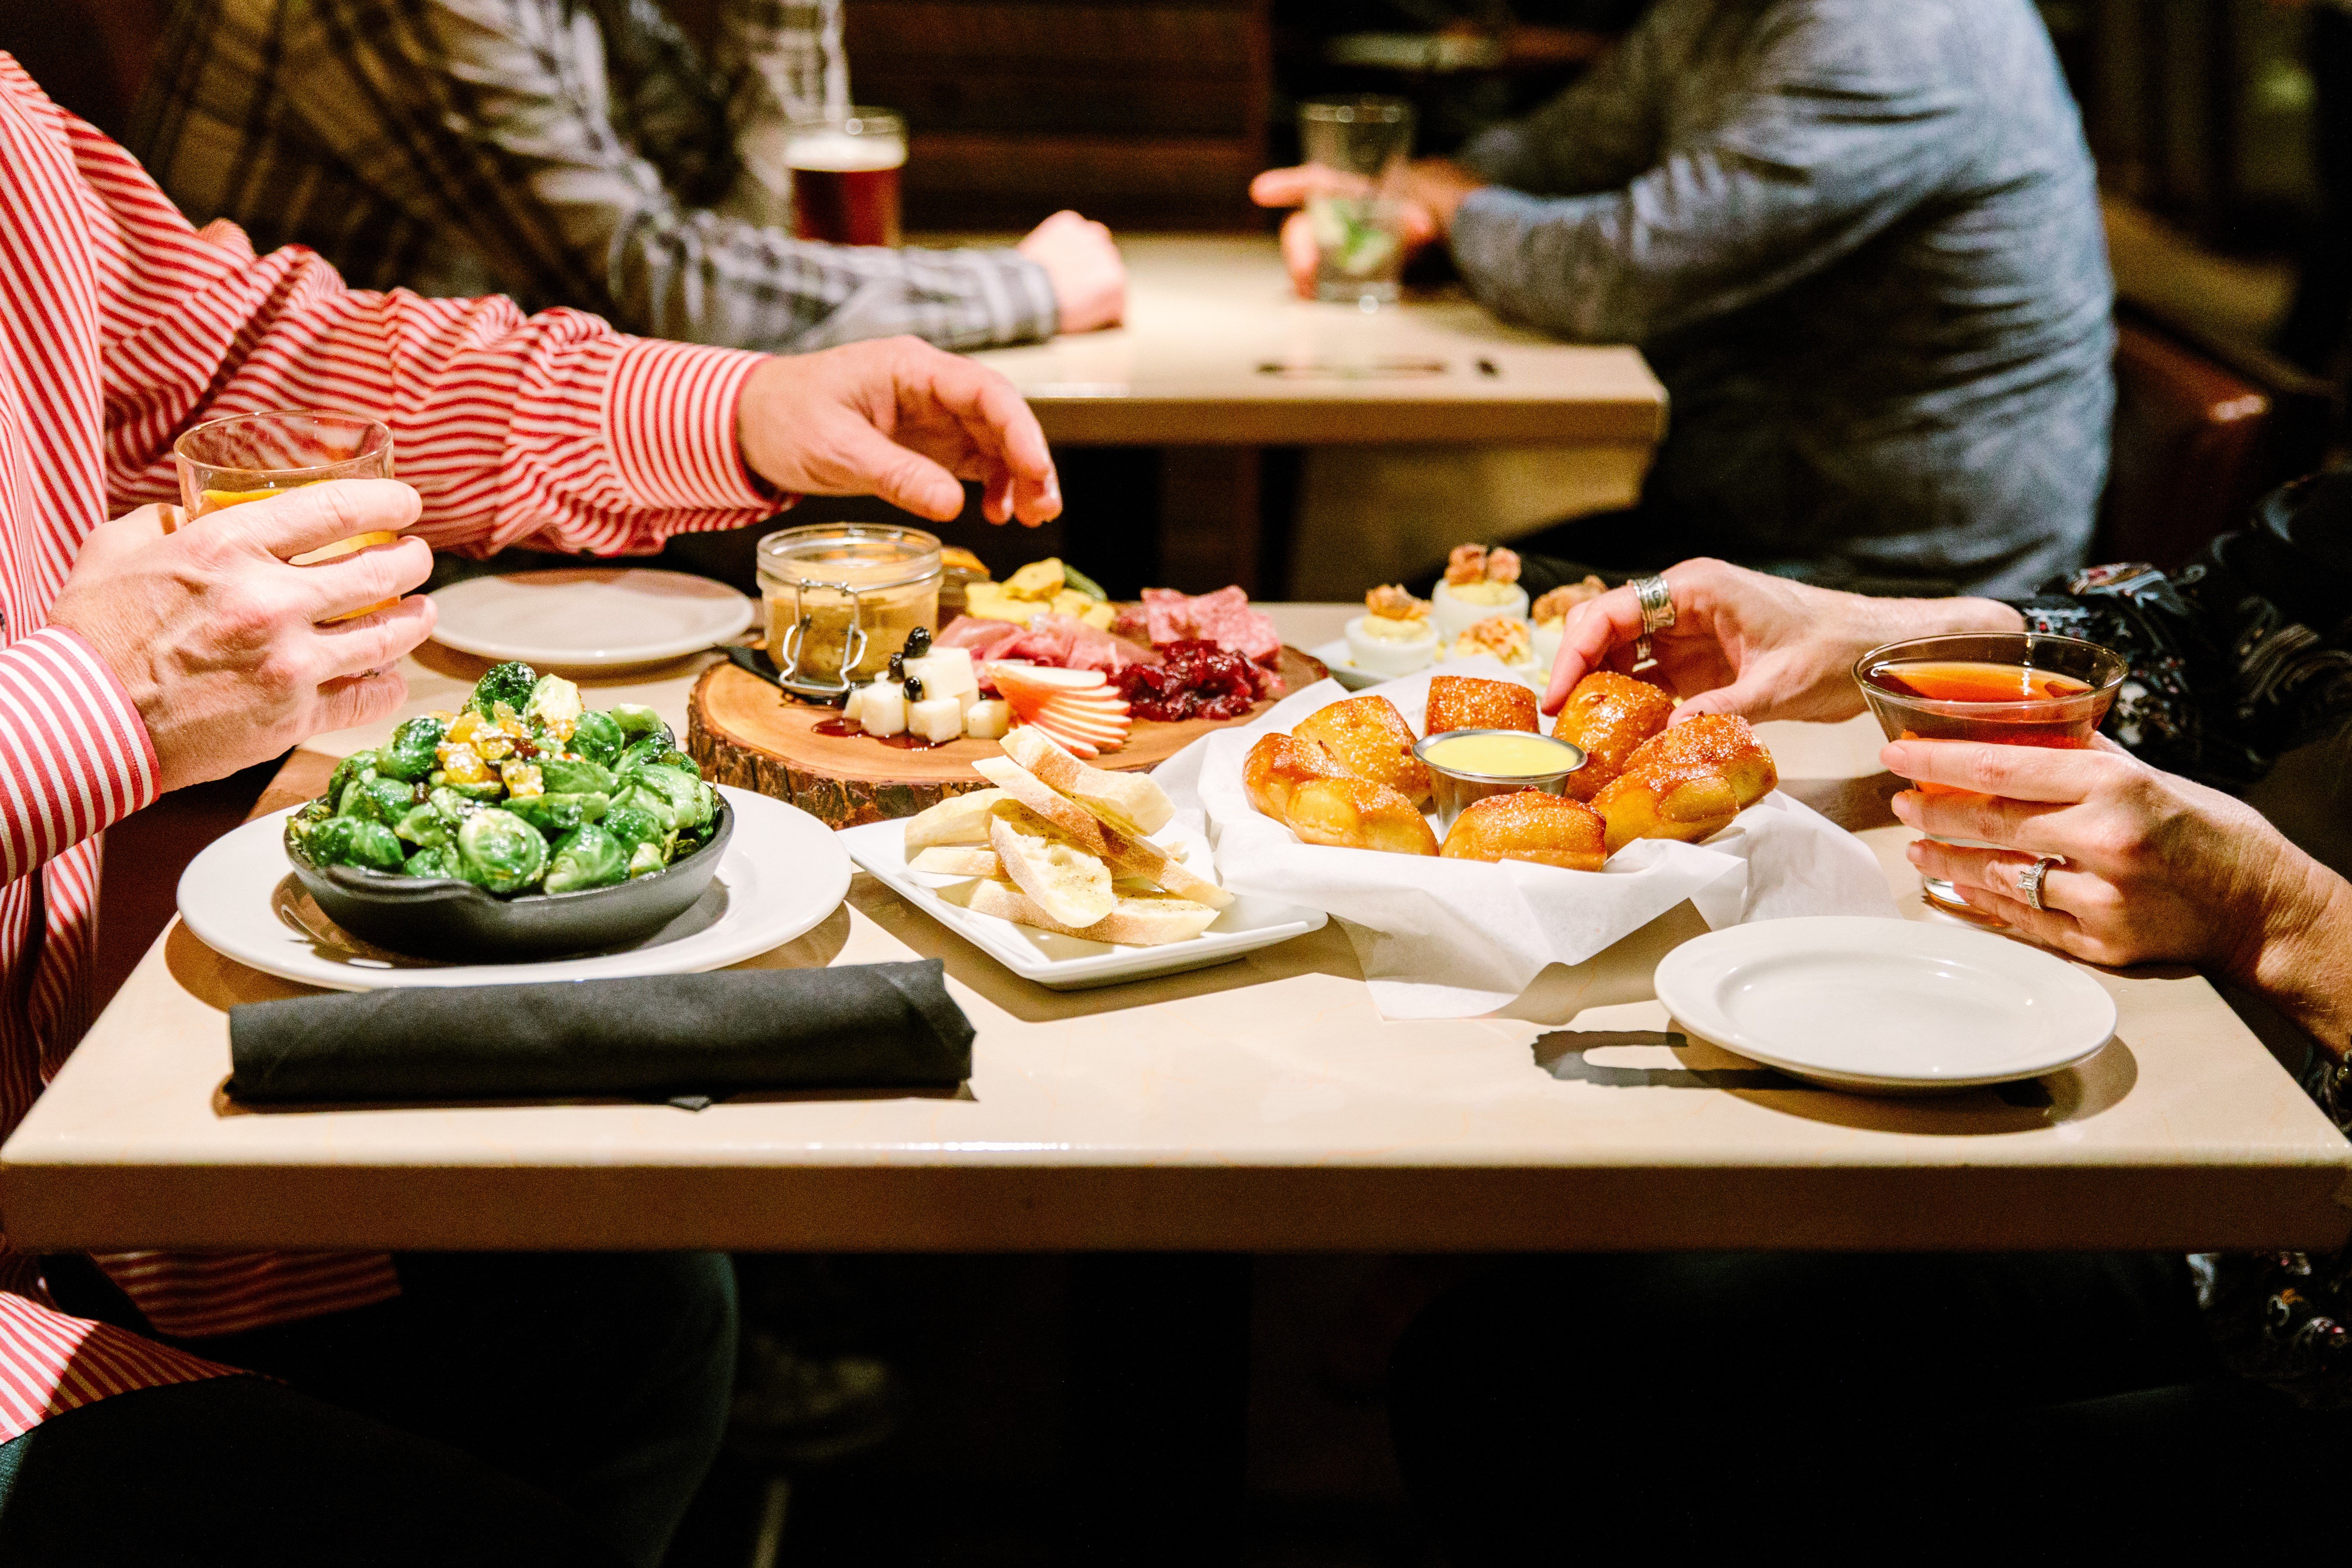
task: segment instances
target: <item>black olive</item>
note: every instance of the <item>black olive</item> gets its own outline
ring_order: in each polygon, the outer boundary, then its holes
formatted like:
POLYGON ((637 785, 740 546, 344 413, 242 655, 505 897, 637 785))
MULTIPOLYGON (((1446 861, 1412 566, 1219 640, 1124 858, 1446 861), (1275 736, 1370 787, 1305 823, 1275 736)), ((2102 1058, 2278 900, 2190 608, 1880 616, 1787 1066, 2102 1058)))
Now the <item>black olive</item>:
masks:
POLYGON ((902 684, 906 701, 910 704, 923 700, 924 697, 923 680, 917 677, 907 677, 902 684))
POLYGON ((926 656, 930 650, 933 643, 933 635, 928 627, 918 626, 909 632, 905 646, 905 652, 908 657, 919 658, 926 656))
POLYGON ((897 680, 905 679, 904 662, 906 657, 903 652, 894 652, 889 657, 887 666, 887 673, 890 679, 897 680))

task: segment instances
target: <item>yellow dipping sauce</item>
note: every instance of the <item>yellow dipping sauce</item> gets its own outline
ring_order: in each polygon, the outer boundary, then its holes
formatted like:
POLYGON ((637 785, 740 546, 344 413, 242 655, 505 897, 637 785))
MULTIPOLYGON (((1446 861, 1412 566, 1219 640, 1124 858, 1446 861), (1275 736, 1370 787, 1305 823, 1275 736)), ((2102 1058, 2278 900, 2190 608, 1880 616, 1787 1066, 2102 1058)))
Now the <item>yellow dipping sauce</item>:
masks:
POLYGON ((1424 748, 1422 754, 1426 763, 1452 773, 1486 777, 1536 777, 1570 772, 1577 761, 1574 750, 1563 742, 1531 733, 1486 732, 1446 737, 1424 748))

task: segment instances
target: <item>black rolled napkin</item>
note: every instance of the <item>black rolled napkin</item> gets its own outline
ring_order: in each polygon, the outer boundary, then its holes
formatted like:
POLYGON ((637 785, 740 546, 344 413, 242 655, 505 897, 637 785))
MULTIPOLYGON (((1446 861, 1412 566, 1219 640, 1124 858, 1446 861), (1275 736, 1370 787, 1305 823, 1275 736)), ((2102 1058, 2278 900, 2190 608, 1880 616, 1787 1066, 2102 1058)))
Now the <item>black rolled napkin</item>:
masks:
POLYGON ((954 1087, 969 1076, 973 1026, 945 989, 942 962, 935 960, 814 969, 751 971, 498 986, 402 988, 249 1004, 231 1009, 232 1095, 245 1101, 414 1100, 604 1096, 693 1100, 748 1089, 954 1087))

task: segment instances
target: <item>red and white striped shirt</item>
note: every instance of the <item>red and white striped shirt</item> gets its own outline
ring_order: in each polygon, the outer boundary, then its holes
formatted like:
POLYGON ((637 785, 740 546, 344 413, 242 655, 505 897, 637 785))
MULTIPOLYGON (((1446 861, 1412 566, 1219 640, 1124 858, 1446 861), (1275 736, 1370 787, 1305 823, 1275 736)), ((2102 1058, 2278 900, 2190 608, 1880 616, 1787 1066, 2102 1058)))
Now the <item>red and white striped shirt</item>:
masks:
MULTIPOLYGON (((759 355, 624 337, 593 316, 559 309, 527 319, 506 299, 444 300, 350 290, 317 256, 294 247, 257 258, 235 227, 192 228, 128 153, 50 102, 11 58, 0 52, 0 1137, 13 1130, 83 1032, 96 929, 100 832, 155 796, 156 762, 140 715, 111 671, 79 637, 44 621, 85 537, 110 514, 177 495, 169 446, 194 420, 283 406, 362 411, 393 424, 401 475, 425 501, 417 532, 439 547, 481 552, 527 540, 568 551, 644 552, 676 531, 742 526, 774 510, 742 469, 734 436, 735 402, 759 355)), ((147 1252, 103 1256, 99 1261, 163 1332, 196 1336, 240 1331, 376 1301, 398 1290, 388 1258, 348 1255, 178 1255, 147 1252)), ((33 1258, 0 1242, 0 1442, 57 1414, 121 1392, 220 1374, 227 1369, 49 1307, 33 1258)))

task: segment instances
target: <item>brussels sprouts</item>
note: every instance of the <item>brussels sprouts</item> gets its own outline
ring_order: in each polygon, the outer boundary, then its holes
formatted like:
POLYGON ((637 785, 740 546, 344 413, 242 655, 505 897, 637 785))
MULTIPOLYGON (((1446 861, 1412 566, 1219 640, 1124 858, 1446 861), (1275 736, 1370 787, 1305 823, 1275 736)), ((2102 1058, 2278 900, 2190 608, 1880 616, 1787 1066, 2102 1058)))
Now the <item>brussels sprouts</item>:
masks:
POLYGON ((678 826, 677 808, 665 795, 634 776, 612 800, 612 808, 608 813, 607 823, 625 807, 650 815, 658 824, 659 837, 666 840, 678 826))
POLYGON ((640 805, 614 802, 600 823, 605 831, 626 845, 651 844, 658 850, 667 839, 669 829, 660 816, 640 805))
POLYGON ((656 734, 669 738, 670 732, 666 723, 652 707, 637 704, 617 704, 607 711, 627 740, 633 742, 656 734))
POLYGON ((536 883, 546 868, 548 845, 537 828, 509 811, 487 807, 469 816, 458 831, 457 848, 459 875, 495 894, 510 894, 536 883))
POLYGON ((543 889, 551 894, 605 886, 625 880, 631 850, 600 827, 590 823, 572 830, 558 843, 547 865, 543 889))
POLYGON ((599 792, 585 793, 551 793, 511 800, 504 808, 530 823, 552 841, 585 825, 596 823, 606 816, 610 796, 599 792))
POLYGON ((656 793, 669 805, 671 825, 680 829, 689 829, 710 820, 716 798, 710 788, 690 773, 669 765, 649 764, 639 768, 634 776, 634 786, 640 792, 656 793))
POLYGON ((411 877, 442 879, 461 879, 455 849, 447 847, 432 847, 420 849, 409 857, 403 868, 405 874, 411 877))
POLYGON ((412 805, 394 825, 394 833, 408 843, 425 847, 446 847, 454 841, 457 822, 431 803, 412 805))
POLYGON ((627 867, 627 876, 632 879, 665 869, 667 862, 659 846, 654 843, 642 842, 635 845, 631 852, 627 867))
POLYGON ((353 753, 341 760, 331 773, 325 793, 325 798, 331 802, 340 802, 350 784, 362 776, 373 776, 376 771, 377 753, 372 751, 353 753))
POLYGON ((633 743, 623 752, 614 771, 625 777, 647 765, 682 766, 698 774, 698 768, 687 754, 677 750, 673 740, 666 736, 656 736, 633 743))
POLYGON ((610 713, 596 710, 582 714, 570 743, 572 750, 586 760, 609 768, 614 765, 627 743, 627 738, 610 713))
POLYGON ((545 725, 560 722, 576 722, 583 714, 581 694, 575 683, 564 678, 551 674, 540 677, 533 685, 525 702, 518 710, 521 717, 545 725))
POLYGON ((577 794, 598 793, 609 795, 616 788, 618 783, 613 771, 594 762, 548 755, 541 758, 539 765, 544 790, 551 794, 577 794))
POLYGON ((377 752, 375 765, 379 773, 412 782, 424 780, 437 765, 436 750, 446 731, 442 721, 426 714, 407 719, 395 728, 391 742, 377 752))
POLYGON ((371 774, 354 779, 345 788, 337 806, 339 816, 365 817, 389 826, 400 821, 415 800, 415 786, 402 780, 371 774))
POLYGON ((433 786, 433 793, 439 794, 445 791, 460 796, 471 802, 486 802, 498 800, 505 792, 503 784, 498 779, 493 778, 477 783, 445 782, 433 786))
POLYGON ((485 719, 495 718, 497 705, 502 702, 519 715, 529 704, 538 679, 536 673, 527 663, 508 662, 494 666, 476 684, 466 706, 485 719))
POLYGON ((341 816, 317 825, 303 843, 313 863, 322 866, 343 864, 387 871, 401 870, 407 851, 389 827, 375 820, 357 816, 341 816))

